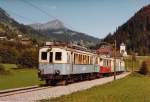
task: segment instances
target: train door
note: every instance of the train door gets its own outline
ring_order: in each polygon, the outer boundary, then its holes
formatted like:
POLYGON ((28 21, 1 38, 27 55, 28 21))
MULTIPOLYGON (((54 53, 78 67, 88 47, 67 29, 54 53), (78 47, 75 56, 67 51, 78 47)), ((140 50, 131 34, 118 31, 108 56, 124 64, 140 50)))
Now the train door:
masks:
POLYGON ((53 52, 50 52, 49 57, 49 63, 53 63, 53 52))

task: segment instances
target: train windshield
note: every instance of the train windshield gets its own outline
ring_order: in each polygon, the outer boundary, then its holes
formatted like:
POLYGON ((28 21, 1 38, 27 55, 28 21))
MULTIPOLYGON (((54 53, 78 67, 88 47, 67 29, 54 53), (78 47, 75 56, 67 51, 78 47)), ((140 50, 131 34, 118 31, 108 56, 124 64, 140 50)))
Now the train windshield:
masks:
POLYGON ((61 61, 62 57, 62 52, 56 52, 55 55, 55 60, 60 61, 61 61))
POLYGON ((41 55, 41 59, 43 60, 47 60, 47 52, 42 52, 41 55))

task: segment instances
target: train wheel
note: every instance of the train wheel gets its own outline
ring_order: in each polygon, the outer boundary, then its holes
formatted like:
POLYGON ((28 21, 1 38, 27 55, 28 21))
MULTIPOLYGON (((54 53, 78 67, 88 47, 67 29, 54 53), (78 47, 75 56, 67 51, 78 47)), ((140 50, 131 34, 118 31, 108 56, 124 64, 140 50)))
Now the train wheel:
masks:
POLYGON ((68 80, 63 80, 62 83, 62 85, 67 85, 68 84, 68 80))
POLYGON ((50 85, 50 80, 46 79, 48 80, 45 80, 46 85, 50 85))
POLYGON ((57 80, 46 80, 46 84, 48 85, 55 86, 57 82, 55 81, 57 80))

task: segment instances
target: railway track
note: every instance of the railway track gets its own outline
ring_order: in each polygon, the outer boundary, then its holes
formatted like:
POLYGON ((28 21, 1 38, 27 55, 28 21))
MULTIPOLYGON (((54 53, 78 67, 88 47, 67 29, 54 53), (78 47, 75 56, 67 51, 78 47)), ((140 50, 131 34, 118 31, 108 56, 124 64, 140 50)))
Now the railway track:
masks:
POLYGON ((10 96, 11 95, 24 93, 29 92, 40 90, 52 87, 50 86, 44 86, 34 85, 36 86, 25 87, 12 89, 4 90, 0 91, 0 97, 10 96))
MULTIPOLYGON (((66 95, 71 94, 71 93, 80 91, 91 88, 91 87, 104 84, 110 82, 112 82, 114 80, 113 76, 109 76, 111 77, 107 77, 93 80, 87 81, 83 81, 78 83, 74 83, 64 86, 58 86, 54 87, 48 86, 34 86, 26 88, 24 88, 16 90, 1 92, 0 97, 0 101, 25 101, 29 102, 45 99, 57 97, 59 97, 63 95, 66 95)), ((123 78, 131 73, 129 72, 125 72, 127 73, 123 73, 119 75, 118 74, 116 78, 119 79, 123 78)))
MULTIPOLYGON (((12 95, 24 93, 29 92, 41 90, 50 88, 55 87, 53 86, 39 85, 36 85, 32 86, 19 88, 9 89, 0 91, 0 97, 11 96, 12 95)), ((78 83, 86 81, 88 80, 81 80, 83 81, 73 82, 76 83, 78 83)), ((64 85, 62 83, 58 83, 58 85, 55 86, 58 86, 59 86, 59 84, 62 85, 64 85)), ((104 78, 104 77, 103 76, 103 78, 104 78)), ((94 80, 94 79, 93 78, 93 80, 94 80)), ((72 83, 72 84, 73 84, 73 83, 72 83)))

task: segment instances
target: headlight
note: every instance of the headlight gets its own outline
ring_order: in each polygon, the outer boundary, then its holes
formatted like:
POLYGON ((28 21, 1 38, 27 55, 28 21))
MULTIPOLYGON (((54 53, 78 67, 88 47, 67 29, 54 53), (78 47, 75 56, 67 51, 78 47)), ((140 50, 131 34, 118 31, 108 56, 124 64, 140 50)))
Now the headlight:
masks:
POLYGON ((39 74, 43 74, 44 73, 44 69, 39 69, 38 72, 39 74))
POLYGON ((60 71, 59 70, 55 70, 55 74, 59 75, 60 73, 60 71))

